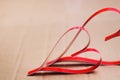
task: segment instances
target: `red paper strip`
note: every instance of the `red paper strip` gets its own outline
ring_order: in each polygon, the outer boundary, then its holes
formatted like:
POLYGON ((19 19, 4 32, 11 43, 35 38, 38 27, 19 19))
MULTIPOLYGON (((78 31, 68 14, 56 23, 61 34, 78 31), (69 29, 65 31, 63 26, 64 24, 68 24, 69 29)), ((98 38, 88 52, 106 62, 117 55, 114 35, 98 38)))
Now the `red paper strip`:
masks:
MULTIPOLYGON (((35 69, 28 72, 28 75, 32 75, 40 71, 53 71, 63 73, 87 73, 92 71, 98 67, 98 66, 103 65, 116 65, 120 64, 120 61, 102 61, 102 60, 101 56, 99 60, 97 60, 83 57, 79 57, 76 55, 82 54, 86 52, 87 52, 91 51, 96 53, 100 55, 99 51, 94 48, 90 48, 88 47, 90 43, 90 36, 87 30, 84 29, 85 25, 94 17, 99 14, 106 11, 112 11, 116 12, 120 14, 120 10, 113 8, 105 8, 100 10, 99 10, 96 12, 86 20, 84 24, 80 27, 79 26, 71 28, 64 33, 58 40, 51 51, 50 52, 48 56, 44 62, 41 66, 35 69), (48 61, 48 60, 52 53, 55 48, 59 42, 69 31, 73 30, 75 29, 79 29, 79 31, 77 33, 66 48, 60 56, 55 59, 51 61, 48 61), (88 42, 84 48, 72 54, 70 55, 72 56, 62 57, 67 51, 68 51, 71 46, 82 30, 86 32, 89 38, 88 42), (70 69, 58 67, 54 67, 50 65, 53 65, 58 62, 63 62, 65 61, 75 61, 80 62, 78 61, 82 62, 80 61, 91 63, 95 65, 93 66, 91 66, 88 68, 80 70, 79 69, 73 70, 75 69, 70 69)), ((120 30, 110 35, 105 38, 105 41, 112 39, 112 38, 120 36, 120 30)))
MULTIPOLYGON (((76 29, 83 30, 85 31, 88 36, 88 42, 84 48, 77 52, 77 53, 81 53, 86 50, 87 46, 88 47, 90 43, 90 36, 88 32, 88 31, 81 27, 80 27, 76 26, 78 27, 73 27, 68 30, 59 38, 57 42, 54 46, 52 50, 50 52, 48 56, 44 62, 41 66, 35 69, 28 72, 28 75, 31 75, 41 70, 42 71, 44 67, 44 71, 46 68, 49 69, 47 67, 57 62, 58 62, 59 59, 64 55, 66 51, 65 51, 58 57, 54 60, 47 62, 47 61, 55 48, 61 39, 69 32, 76 29)), ((57 70, 54 68, 56 67, 52 68, 49 67, 50 70, 51 68, 51 71, 55 71, 53 69, 57 70)), ((59 70, 60 70, 61 69, 56 68, 59 70)), ((96 52, 98 53, 97 50, 96 52)), ((91 50, 92 50, 92 49, 91 48, 91 50)), ((95 51, 94 50, 94 52, 95 52, 95 51)), ((75 53, 74 52, 74 54, 75 54, 75 53)), ((72 57, 72 56, 71 55, 71 57, 72 57)), ((100 61, 99 62, 100 64, 100 61)), ((60 72, 61 71, 59 71, 59 72, 60 72)), ((65 71, 64 70, 64 72, 65 72, 65 71)))

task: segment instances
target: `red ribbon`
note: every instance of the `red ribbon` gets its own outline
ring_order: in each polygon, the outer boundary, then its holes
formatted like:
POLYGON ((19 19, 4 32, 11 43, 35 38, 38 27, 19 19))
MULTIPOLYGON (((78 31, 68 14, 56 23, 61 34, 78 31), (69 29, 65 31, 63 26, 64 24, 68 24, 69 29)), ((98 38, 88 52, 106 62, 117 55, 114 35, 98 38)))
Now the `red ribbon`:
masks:
MULTIPOLYGON (((116 65, 120 64, 120 61, 102 61, 102 59, 100 55, 100 53, 97 49, 93 48, 89 48, 90 40, 90 35, 88 31, 84 28, 87 23, 94 17, 99 14, 106 11, 112 11, 116 12, 120 14, 120 10, 113 8, 106 8, 99 10, 89 17, 81 27, 77 26, 78 27, 73 27, 68 30, 61 36, 53 47, 53 48, 50 52, 48 56, 44 62, 41 66, 32 70, 28 72, 28 75, 32 75, 41 71, 51 71, 63 73, 76 73, 74 74, 81 73, 87 73, 92 71, 97 68, 101 65, 116 65), (49 61, 48 60, 52 53, 55 48, 62 38, 69 32, 73 30, 75 30, 76 29, 80 30, 77 33, 66 48, 62 53, 60 56, 53 60, 49 61), (63 56, 69 49, 73 43, 80 33, 81 31, 85 31, 88 36, 89 40, 88 38, 88 42, 84 48, 74 53, 70 56, 63 57, 63 56), (64 62, 67 61, 85 62, 93 64, 95 64, 91 66, 84 69, 71 69, 59 67, 52 66, 55 64, 59 62, 64 62), (81 57, 77 56, 80 54, 86 53, 87 52, 92 52, 96 53, 100 56, 99 60, 89 58, 81 57)), ((105 38, 105 41, 112 39, 112 38, 120 36, 120 30, 118 30, 118 31, 110 35, 105 38)))

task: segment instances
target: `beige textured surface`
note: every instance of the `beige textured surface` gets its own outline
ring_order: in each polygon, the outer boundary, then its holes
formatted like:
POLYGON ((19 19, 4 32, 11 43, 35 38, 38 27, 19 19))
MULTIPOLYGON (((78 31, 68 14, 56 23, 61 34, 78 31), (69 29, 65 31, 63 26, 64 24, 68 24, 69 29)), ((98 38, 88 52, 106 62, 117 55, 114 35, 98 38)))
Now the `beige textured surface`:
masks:
MULTIPOLYGON (((82 25, 83 22, 94 12, 102 8, 107 7, 114 7, 120 9, 120 1, 118 0, 64 0, 0 0, 0 80, 74 80, 120 80, 120 66, 102 66, 95 70, 95 73, 85 74, 80 74, 66 75, 62 74, 58 75, 54 75, 32 76, 25 76, 27 75, 27 71, 39 66, 44 60, 48 54, 48 53, 55 42, 62 33, 69 28, 73 26, 82 25)), ((105 36, 116 31, 120 28, 120 15, 117 14, 112 12, 107 12, 98 16, 91 21, 86 27, 90 32, 92 39, 91 47, 95 47, 101 51, 103 59, 106 60, 120 60, 120 52, 119 48, 120 44, 120 39, 118 38, 115 39, 108 42, 104 42, 104 36, 105 36)), ((83 42, 78 42, 82 45, 79 46, 82 46, 83 42)), ((83 41, 84 42, 85 41, 81 39, 81 41, 83 41)), ((83 39, 85 39, 84 37, 83 35, 83 39)), ((63 47, 59 47, 60 49, 63 47)), ((75 46, 73 49, 76 48, 75 46)))

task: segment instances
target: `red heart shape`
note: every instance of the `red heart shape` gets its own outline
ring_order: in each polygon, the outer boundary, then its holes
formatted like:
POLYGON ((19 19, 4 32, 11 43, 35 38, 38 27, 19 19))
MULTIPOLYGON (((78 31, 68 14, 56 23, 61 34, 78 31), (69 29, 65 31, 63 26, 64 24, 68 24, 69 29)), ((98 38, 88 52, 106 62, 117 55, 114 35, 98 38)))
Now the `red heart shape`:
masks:
MULTIPOLYGON (((99 51, 93 48, 88 48, 89 44, 90 44, 90 40, 89 40, 87 45, 81 50, 80 50, 75 53, 74 53, 70 56, 66 57, 62 57, 69 49, 70 48, 72 44, 78 36, 82 30, 86 31, 86 32, 88 35, 89 37, 89 33, 84 28, 89 21, 94 17, 99 14, 106 11, 114 11, 120 14, 120 10, 113 8, 106 8, 99 10, 93 14, 93 15, 88 18, 82 26, 81 28, 79 27, 75 27, 71 28, 62 35, 57 42, 51 51, 49 55, 41 66, 35 69, 28 72, 28 75, 31 75, 36 73, 40 71, 52 71, 64 73, 85 73, 90 72, 97 68, 100 64, 103 65, 113 65, 120 64, 120 61, 116 61, 110 62, 102 61, 101 56, 99 60, 92 59, 80 57, 77 57, 77 55, 82 53, 90 51, 94 52, 99 53, 99 51), (74 29, 79 29, 79 30, 68 46, 66 48, 61 55, 54 60, 48 62, 48 60, 49 56, 53 53, 52 52, 58 43, 62 38, 65 34, 74 29), (74 70, 68 69, 57 67, 52 67, 50 66, 57 62, 61 62, 59 61, 82 61, 91 63, 95 64, 95 65, 86 69, 80 70, 74 70)), ((120 30, 118 31, 117 32, 106 37, 105 40, 106 41, 110 39, 115 37, 120 36, 120 30)))

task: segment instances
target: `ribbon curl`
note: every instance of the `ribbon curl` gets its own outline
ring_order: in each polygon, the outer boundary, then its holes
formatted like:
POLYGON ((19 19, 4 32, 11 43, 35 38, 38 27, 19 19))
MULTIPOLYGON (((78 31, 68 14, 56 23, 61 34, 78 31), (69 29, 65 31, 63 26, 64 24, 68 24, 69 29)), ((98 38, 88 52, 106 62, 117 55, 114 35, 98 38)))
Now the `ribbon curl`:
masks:
MULTIPOLYGON (((73 27, 68 30, 61 36, 53 47, 48 56, 41 66, 32 70, 28 72, 28 75, 32 75, 37 73, 41 71, 50 71, 62 73, 72 73, 76 74, 92 72, 93 70, 97 68, 101 65, 119 65, 120 63, 120 61, 102 61, 102 59, 100 55, 100 53, 97 49, 93 48, 89 48, 90 40, 90 35, 88 31, 84 28, 89 21, 94 17, 99 14, 106 11, 112 11, 116 12, 120 14, 120 10, 119 10, 115 8, 104 8, 100 10, 99 10, 89 17, 84 23, 81 27, 79 27, 81 26, 73 27), (78 31, 74 37, 66 48, 62 53, 60 56, 53 60, 49 61, 48 60, 52 53, 55 48, 62 38, 69 32, 73 30, 76 30, 74 29, 78 29, 78 31), (84 48, 72 54, 70 55, 72 56, 68 56, 64 57, 63 56, 69 49, 72 45, 76 38, 77 38, 81 31, 85 31, 89 39, 88 38, 88 43, 86 44, 84 48), (86 68, 87 69, 70 69, 59 67, 57 67, 51 66, 59 62, 65 62, 68 61, 85 62, 93 64, 95 64, 91 66, 86 68), (87 52, 93 52, 98 54, 100 58, 99 59, 99 60, 89 58, 77 56, 80 54, 86 53, 87 52)), ((107 41, 113 38, 120 36, 120 30, 118 30, 118 31, 106 37, 105 36, 105 41, 107 41)))

